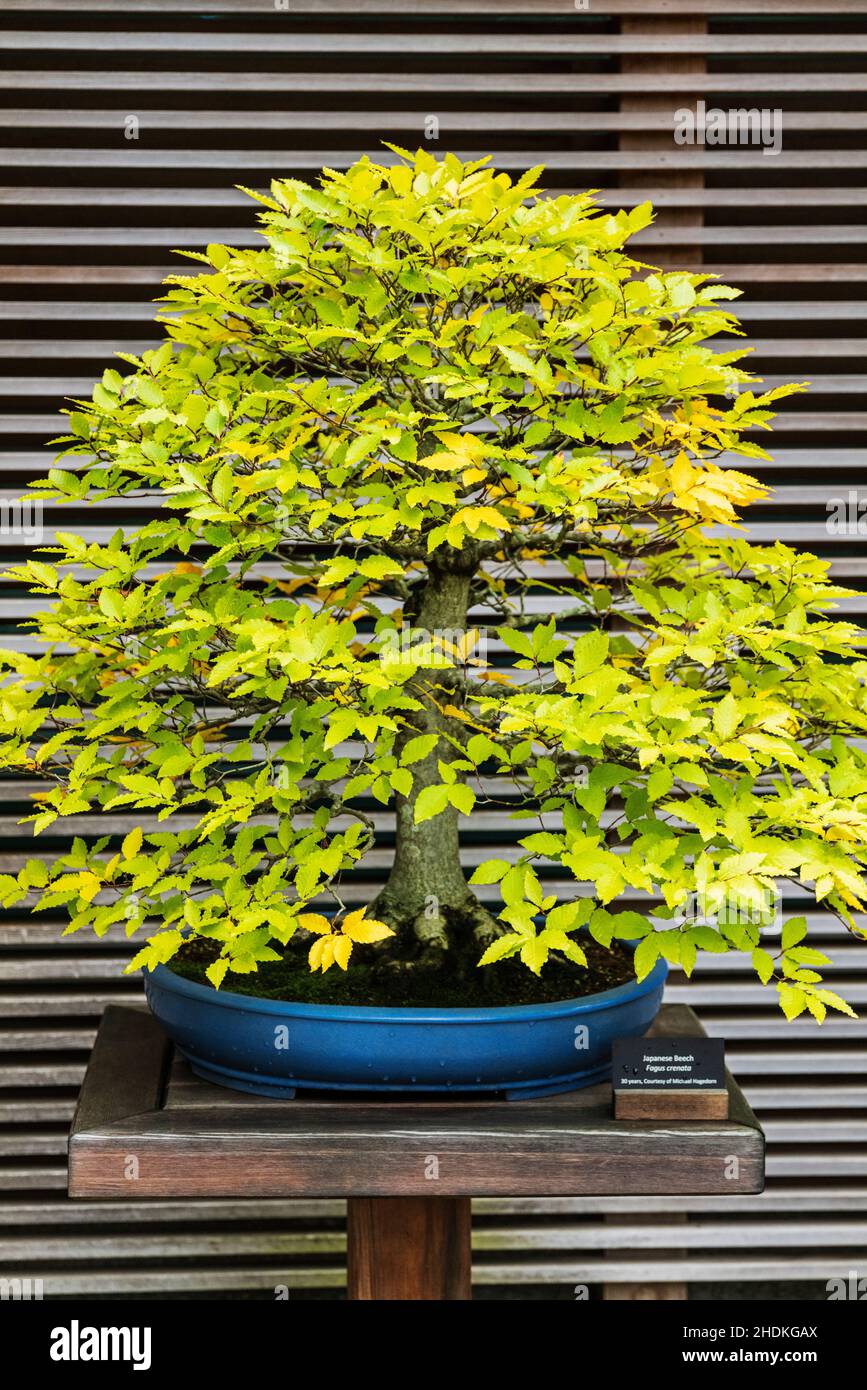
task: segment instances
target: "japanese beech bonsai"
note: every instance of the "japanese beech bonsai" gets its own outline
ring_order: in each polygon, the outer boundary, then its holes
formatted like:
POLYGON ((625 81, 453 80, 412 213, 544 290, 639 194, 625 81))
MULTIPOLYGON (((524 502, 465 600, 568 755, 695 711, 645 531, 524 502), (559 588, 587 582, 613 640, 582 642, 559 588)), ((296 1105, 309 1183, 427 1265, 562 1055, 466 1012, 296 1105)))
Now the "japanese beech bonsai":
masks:
POLYGON ((41 907, 68 906, 71 930, 148 929, 130 969, 170 961, 190 933, 216 942, 212 985, 274 959, 297 931, 313 968, 346 967, 355 943, 375 943, 369 958, 448 971, 515 956, 537 973, 551 954, 582 965, 581 928, 604 945, 631 938, 640 979, 661 955, 691 971, 698 951, 746 950, 788 1015, 849 1007, 822 986, 802 917, 762 937, 776 880, 807 888, 858 936, 867 827, 867 757, 853 742, 867 732, 866 664, 857 653, 858 628, 826 616, 840 595, 819 558, 742 539, 736 511, 766 489, 719 459, 768 457, 753 437, 792 385, 756 395, 739 350, 707 344, 738 325, 720 305, 738 293, 701 274, 653 272, 623 250, 652 210, 600 214, 590 195, 540 197, 535 169, 515 182, 480 162, 397 151, 400 162, 324 172, 319 187, 278 179, 261 202, 264 246, 252 251, 209 246, 201 275, 169 277, 163 346, 112 369, 70 415, 71 437, 37 496, 78 503, 163 498, 160 517, 98 545, 70 534, 11 573, 53 604, 34 621, 45 655, 4 654, 2 766, 49 779, 32 820, 38 834, 62 816, 103 812, 106 835, 0 881, 4 906, 36 893, 41 907), (500 885, 502 911, 481 906, 460 866, 460 826, 487 799, 492 778, 511 785, 519 841, 516 861, 487 860, 470 882, 500 885), (394 810, 397 846, 387 883, 370 911, 345 911, 340 885, 374 844, 370 799, 394 810), (133 809, 163 823, 111 845, 112 817, 133 809), (544 868, 576 882, 563 901, 545 891, 544 868), (647 913, 617 909, 622 894, 647 895, 647 913))

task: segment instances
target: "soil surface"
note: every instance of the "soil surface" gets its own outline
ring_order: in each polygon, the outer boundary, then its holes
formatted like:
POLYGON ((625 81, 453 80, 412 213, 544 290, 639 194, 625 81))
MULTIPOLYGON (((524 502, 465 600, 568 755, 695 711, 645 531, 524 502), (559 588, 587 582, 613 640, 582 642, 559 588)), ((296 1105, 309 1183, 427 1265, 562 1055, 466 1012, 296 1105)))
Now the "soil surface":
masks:
MULTIPOLYGON (((510 960, 477 969, 464 978, 446 970, 426 969, 393 973, 375 965, 352 961, 346 973, 334 965, 326 974, 309 972, 305 949, 287 947, 281 961, 262 964, 256 974, 227 976, 222 987, 226 992, 297 1003, 440 1008, 492 1007, 549 1003, 587 996, 635 980, 631 952, 615 941, 608 950, 589 938, 581 942, 589 963, 586 968, 568 962, 550 961, 537 978, 521 963, 510 960)), ((200 939, 183 947, 169 966, 176 974, 195 982, 208 984, 204 970, 219 952, 210 941, 200 939)))

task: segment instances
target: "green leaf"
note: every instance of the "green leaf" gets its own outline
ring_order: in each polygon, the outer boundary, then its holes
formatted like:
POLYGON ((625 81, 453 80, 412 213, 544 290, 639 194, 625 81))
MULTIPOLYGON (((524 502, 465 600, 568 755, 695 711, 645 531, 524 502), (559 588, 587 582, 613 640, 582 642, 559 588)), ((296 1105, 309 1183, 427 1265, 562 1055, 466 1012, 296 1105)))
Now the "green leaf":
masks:
POLYGON ((760 948, 756 948, 752 953, 752 962, 762 984, 767 984, 773 976, 775 968, 775 964, 772 956, 766 951, 760 948))
POLYGON ((783 949, 787 950, 794 946, 807 935, 807 922, 804 916, 788 920, 783 926, 781 942, 783 949))
POLYGON ((537 976, 541 973, 542 966, 546 963, 549 953, 548 947, 540 937, 531 937, 524 940, 520 953, 520 957, 523 963, 537 976))
POLYGON ((806 1000, 809 1011, 816 1018, 817 1022, 822 1023, 826 1016, 826 1006, 812 994, 807 994, 806 1000))
POLYGON ((229 968, 229 960, 226 958, 220 958, 209 965, 206 969, 205 974, 212 985, 218 990, 229 968))
POLYGON ((857 1014, 845 1000, 835 993, 826 989, 815 990, 815 997, 825 1005, 843 1013, 852 1018, 857 1018, 857 1014))
POLYGON ((589 633, 581 637, 575 644, 573 652, 573 672, 576 679, 582 678, 599 669, 607 660, 609 648, 609 638, 607 633, 600 631, 589 633))
POLYGON ((830 964, 830 958, 816 949, 805 947, 794 947, 786 950, 786 958, 800 965, 815 966, 822 966, 830 964))
POLYGON ((581 947, 567 935, 564 931, 548 926, 539 934, 539 939, 550 950, 557 950, 575 963, 586 967, 587 962, 585 953, 581 947))
POLYGON ((609 916, 613 926, 614 934, 619 939, 628 941, 642 938, 653 931, 652 925, 645 916, 637 912, 631 911, 613 913, 609 916))
POLYGON ((730 692, 714 707, 713 722, 715 731, 723 741, 729 742, 740 722, 739 703, 730 692))
POLYGON ((484 862, 477 867, 469 880, 471 884, 482 885, 498 883, 509 870, 510 866, 507 861, 499 859, 492 859, 484 862))
POLYGON ((458 782, 448 787, 448 800, 461 814, 470 815, 475 802, 475 793, 468 785, 458 782))
POLYGON ((781 1007, 788 1021, 792 1021, 802 1013, 807 1004, 807 997, 803 990, 786 984, 780 984, 778 988, 781 1007))
POLYGON ((519 864, 511 867, 506 874, 501 883, 501 893, 504 903, 510 906, 524 903, 526 890, 525 886, 526 878, 526 872, 524 864, 519 864))
POLYGON ((98 601, 101 611, 114 621, 119 622, 123 621, 124 609, 123 598, 115 589, 103 588, 99 594, 98 601))
POLYGON ((614 935, 614 918, 604 909, 597 909, 590 918, 588 928, 592 937, 607 949, 611 945, 614 935))
POLYGON ((403 573, 403 567, 397 562, 386 556, 379 555, 363 559, 358 566, 358 571, 366 577, 378 579, 391 575, 397 575, 403 573))
POLYGON ((44 862, 40 860, 28 860, 26 867, 30 886, 43 887, 47 885, 49 881, 49 872, 48 868, 44 862))
POLYGON ((635 949, 633 957, 636 978, 639 983, 649 975, 654 967, 660 955, 660 944, 657 938, 657 934, 653 933, 641 939, 635 949))
POLYGON ((401 765, 406 766, 411 765, 426 758, 433 750, 439 741, 439 734, 421 735, 409 740, 403 749, 400 759, 401 765))
POLYGON ((498 629, 497 634, 501 641, 512 651, 524 657, 532 660, 534 655, 532 639, 528 633, 505 627, 498 629))
POLYGON ((565 845, 564 839, 549 832, 538 832, 519 840, 520 845, 533 854, 549 856, 558 856, 564 851, 565 845))
POLYGON ((389 779, 394 790, 404 797, 408 797, 411 793, 413 785, 413 776, 411 772, 408 768, 397 768, 389 775, 389 779))
POLYGON ((729 948, 729 944, 719 932, 708 926, 700 925, 688 929, 685 934, 688 941, 700 949, 713 953, 726 953, 729 948))
POLYGON ((554 905, 547 914, 546 921, 546 930, 553 929, 566 931, 581 925, 589 916, 592 909, 592 903, 587 899, 581 899, 554 905))
POLYGON ((525 939, 522 935, 515 933, 502 936, 496 939, 487 947, 477 965, 487 965, 516 954, 523 946, 525 939))
POLYGON ((469 740, 466 749, 467 755, 477 766, 489 758, 503 759, 506 751, 502 749, 488 737, 482 734, 476 734, 469 740))
POLYGON ((424 787, 417 797, 414 810, 414 822, 419 824, 441 813, 449 803, 449 794, 450 788, 441 784, 424 787))
POLYGON ((671 789, 674 779, 670 768, 664 764, 658 763, 653 768, 648 778, 647 787, 648 795, 653 801, 657 800, 671 789))
POLYGON ((574 942, 568 939, 557 947, 564 955, 574 963, 582 966, 586 968, 588 964, 585 951, 574 942))

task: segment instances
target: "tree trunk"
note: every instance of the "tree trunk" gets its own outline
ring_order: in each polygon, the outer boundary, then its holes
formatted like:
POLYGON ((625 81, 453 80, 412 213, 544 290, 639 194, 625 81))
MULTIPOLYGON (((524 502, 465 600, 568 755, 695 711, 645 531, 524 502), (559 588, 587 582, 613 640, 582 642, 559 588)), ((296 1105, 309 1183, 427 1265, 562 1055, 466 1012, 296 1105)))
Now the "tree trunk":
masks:
MULTIPOLYGON (((374 907, 373 916, 384 918, 397 932, 396 953, 403 959, 419 953, 428 963, 442 962, 442 952, 461 938, 477 952, 498 933, 498 927, 468 887, 460 862, 459 813, 451 805, 431 819, 415 824, 415 805, 423 788, 443 783, 438 762, 450 762, 459 754, 443 739, 430 755, 412 765, 413 789, 407 797, 396 795, 396 856, 387 882, 374 907)), ((437 640, 451 640, 466 629, 472 571, 430 569, 413 626, 437 640)), ((454 738, 465 739, 465 729, 460 721, 443 714, 437 705, 460 704, 460 673, 450 667, 421 670, 407 689, 424 707, 412 717, 413 727, 397 739, 397 757, 410 739, 421 734, 446 731, 454 738)))

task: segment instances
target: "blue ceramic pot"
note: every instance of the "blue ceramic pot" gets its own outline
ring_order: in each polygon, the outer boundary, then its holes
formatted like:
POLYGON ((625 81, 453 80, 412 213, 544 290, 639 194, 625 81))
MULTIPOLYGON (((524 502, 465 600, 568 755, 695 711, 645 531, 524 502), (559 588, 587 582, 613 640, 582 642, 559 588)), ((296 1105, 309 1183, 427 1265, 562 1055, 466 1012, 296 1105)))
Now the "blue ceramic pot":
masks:
POLYGON ((645 1034, 660 1007, 667 966, 660 960, 647 978, 576 1000, 528 1006, 453 1008, 399 1008, 298 1004, 241 995, 188 981, 162 965, 144 975, 150 1009, 200 1077, 212 1082, 267 1097, 292 1098, 298 1088, 356 1091, 503 1092, 511 1099, 571 1090, 605 1079, 610 1071, 612 1041, 645 1034))

